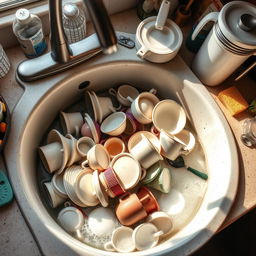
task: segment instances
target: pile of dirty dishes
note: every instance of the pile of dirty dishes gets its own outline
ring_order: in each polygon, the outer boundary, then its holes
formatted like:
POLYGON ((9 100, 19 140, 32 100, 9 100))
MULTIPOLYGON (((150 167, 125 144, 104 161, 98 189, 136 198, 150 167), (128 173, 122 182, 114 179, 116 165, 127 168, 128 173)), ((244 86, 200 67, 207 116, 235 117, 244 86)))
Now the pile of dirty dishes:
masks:
POLYGON ((81 240, 88 236, 88 231, 100 236, 105 235, 101 247, 109 251, 128 252, 147 249, 157 245, 159 238, 171 234, 173 224, 170 216, 161 210, 156 198, 150 189, 157 190, 163 193, 169 193, 171 186, 171 175, 170 166, 166 159, 173 161, 179 156, 189 154, 195 146, 196 142, 194 134, 185 127, 187 121, 185 112, 181 105, 172 99, 159 100, 154 89, 145 92, 140 92, 134 87, 130 85, 121 85, 116 90, 112 88, 108 92, 108 96, 98 96, 95 92, 89 91, 84 92, 84 112, 60 112, 60 122, 63 132, 53 129, 48 133, 46 145, 39 147, 39 155, 44 167, 52 176, 51 180, 44 183, 45 190, 48 196, 51 207, 55 208, 62 205, 62 209, 58 214, 58 221, 63 228, 81 240), (88 209, 86 221, 80 208, 88 209), (99 221, 106 220, 106 225, 97 225, 99 221), (89 225, 87 231, 83 231, 85 225, 89 225), (120 103, 117 108, 113 101, 120 103))

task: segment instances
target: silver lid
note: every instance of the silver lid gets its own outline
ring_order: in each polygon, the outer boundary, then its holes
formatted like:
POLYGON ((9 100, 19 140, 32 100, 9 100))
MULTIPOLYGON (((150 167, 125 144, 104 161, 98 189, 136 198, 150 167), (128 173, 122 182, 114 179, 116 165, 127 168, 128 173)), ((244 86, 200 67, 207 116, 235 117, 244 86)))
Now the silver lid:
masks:
POLYGON ((22 24, 26 24, 27 23, 31 20, 31 16, 29 10, 22 8, 23 9, 19 9, 17 10, 15 15, 18 22, 22 24))
POLYGON ((242 15, 247 14, 256 17, 256 6, 247 2, 241 1, 232 1, 224 6, 221 11, 218 18, 218 24, 222 33, 226 38, 228 40, 233 44, 239 47, 247 49, 256 49, 256 30, 247 31, 243 29, 239 26, 239 22, 242 15))
POLYGON ((71 3, 68 3, 64 5, 63 8, 63 13, 66 17, 70 18, 74 18, 78 16, 79 14, 79 9, 76 5, 71 3))

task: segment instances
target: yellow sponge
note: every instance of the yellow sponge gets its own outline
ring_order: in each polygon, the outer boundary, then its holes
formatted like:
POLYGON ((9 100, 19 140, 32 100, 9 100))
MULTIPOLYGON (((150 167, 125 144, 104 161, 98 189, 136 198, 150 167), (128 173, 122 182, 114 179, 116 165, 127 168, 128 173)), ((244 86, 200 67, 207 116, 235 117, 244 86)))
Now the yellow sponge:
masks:
POLYGON ((235 86, 233 86, 229 88, 222 91, 218 94, 218 97, 220 100, 229 111, 231 114, 233 116, 246 110, 249 106, 248 104, 241 94, 235 86))

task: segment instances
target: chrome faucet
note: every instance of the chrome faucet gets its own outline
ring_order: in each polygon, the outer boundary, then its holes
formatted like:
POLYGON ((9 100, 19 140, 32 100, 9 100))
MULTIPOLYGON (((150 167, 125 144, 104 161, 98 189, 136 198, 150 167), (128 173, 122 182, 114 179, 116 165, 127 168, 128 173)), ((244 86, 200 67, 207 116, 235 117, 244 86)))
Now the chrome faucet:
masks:
POLYGON ((111 54, 117 51, 117 41, 115 33, 102 0, 84 0, 87 9, 97 34, 94 34, 78 42, 69 45, 64 32, 62 20, 62 0, 48 0, 49 4, 50 25, 51 31, 51 52, 48 53, 33 59, 26 60, 19 64, 17 71, 17 78, 23 81, 32 81, 47 77, 54 74, 61 72, 81 63, 103 52, 107 54, 111 54))

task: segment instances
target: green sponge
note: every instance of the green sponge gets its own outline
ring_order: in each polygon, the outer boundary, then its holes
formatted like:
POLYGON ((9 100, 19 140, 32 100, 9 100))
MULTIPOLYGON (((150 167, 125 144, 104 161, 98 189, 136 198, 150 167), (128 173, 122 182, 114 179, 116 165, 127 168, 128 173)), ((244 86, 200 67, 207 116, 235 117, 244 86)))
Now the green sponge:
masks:
POLYGON ((13 192, 11 186, 7 177, 5 173, 1 170, 0 171, 0 207, 10 202, 13 198, 13 192))

